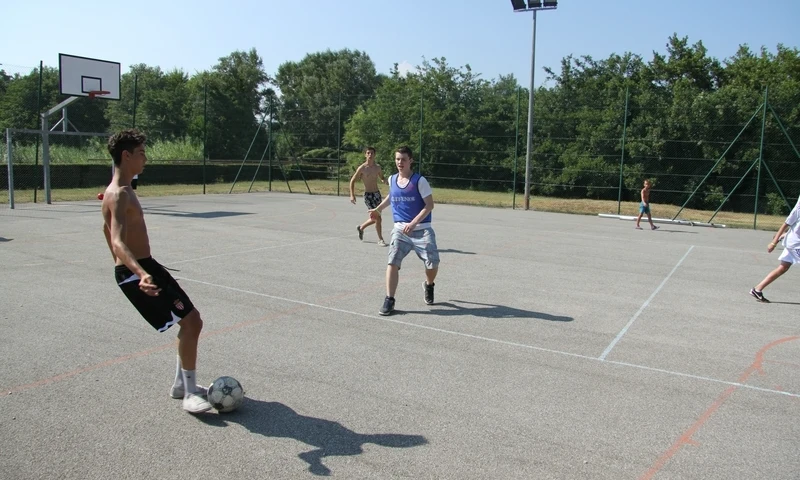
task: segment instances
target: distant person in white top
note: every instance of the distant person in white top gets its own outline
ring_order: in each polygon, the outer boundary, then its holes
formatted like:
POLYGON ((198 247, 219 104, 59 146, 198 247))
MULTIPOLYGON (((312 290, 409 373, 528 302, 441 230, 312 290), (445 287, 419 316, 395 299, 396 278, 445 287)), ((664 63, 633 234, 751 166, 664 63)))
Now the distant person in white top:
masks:
POLYGON ((792 264, 800 262, 800 197, 797 203, 790 213, 773 238, 772 242, 768 244, 767 250, 770 254, 775 248, 779 242, 783 242, 784 250, 779 259, 780 265, 772 271, 757 285, 751 289, 750 294, 760 302, 769 303, 763 294, 763 289, 789 270, 792 264))

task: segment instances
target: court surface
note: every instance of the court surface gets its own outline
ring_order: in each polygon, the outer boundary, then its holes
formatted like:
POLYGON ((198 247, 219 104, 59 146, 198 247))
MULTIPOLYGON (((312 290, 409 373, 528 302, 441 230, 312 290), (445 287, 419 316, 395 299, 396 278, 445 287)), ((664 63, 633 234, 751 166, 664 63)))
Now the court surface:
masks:
POLYGON ((758 304, 747 291, 777 265, 778 252, 766 254, 771 232, 664 225, 657 231, 636 231, 631 222, 596 217, 437 204, 432 216, 442 257, 433 306, 423 303, 423 264, 412 254, 402 263, 395 315, 381 318, 387 249, 378 246, 372 226, 361 243, 354 227, 367 217, 363 202, 351 206, 347 197, 262 194, 142 198, 154 257, 171 269, 200 311, 206 325, 200 345, 198 376, 203 385, 224 374, 242 382, 249 398, 237 413, 191 416, 167 395, 175 372, 175 329, 159 335, 141 318, 114 284, 112 259, 101 231, 100 202, 23 205, 0 212, 0 276, 3 367, 0 371, 1 470, 8 479, 66 479, 307 478, 326 475, 338 478, 703 479, 796 479, 800 474, 800 297, 793 269, 764 292, 774 303, 758 304))

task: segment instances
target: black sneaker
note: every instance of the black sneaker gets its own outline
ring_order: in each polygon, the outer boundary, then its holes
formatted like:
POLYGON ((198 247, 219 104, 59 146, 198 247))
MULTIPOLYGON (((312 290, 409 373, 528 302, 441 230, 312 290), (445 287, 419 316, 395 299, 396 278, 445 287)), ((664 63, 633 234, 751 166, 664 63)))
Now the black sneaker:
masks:
POLYGON ((389 315, 394 311, 395 298, 386 296, 383 305, 379 311, 379 314, 384 316, 389 315))
POLYGON ((760 302, 765 303, 770 303, 770 301, 764 297, 762 292, 760 291, 755 290, 755 288, 750 289, 750 294, 760 302))
POLYGON ((424 293, 424 297, 425 303, 430 305, 434 303, 434 288, 435 284, 427 284, 427 280, 423 282, 424 293))
POLYGON ((364 233, 360 226, 357 226, 358 236, 359 234, 359 239, 363 241, 363 237, 364 233))

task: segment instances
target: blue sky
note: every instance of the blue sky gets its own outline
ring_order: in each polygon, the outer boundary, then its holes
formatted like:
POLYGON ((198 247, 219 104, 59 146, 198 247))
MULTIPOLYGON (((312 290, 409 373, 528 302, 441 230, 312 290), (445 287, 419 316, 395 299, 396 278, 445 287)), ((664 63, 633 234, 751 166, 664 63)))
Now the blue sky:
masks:
MULTIPOLYGON (((387 73, 394 63, 413 67, 425 58, 444 57, 454 66, 469 64, 487 80, 512 72, 524 87, 529 83, 532 24, 531 14, 513 13, 510 0, 354 0, 320 1, 284 0, 175 1, 99 2, 96 10, 88 10, 85 3, 43 0, 30 0, 5 4, 0 37, 0 67, 11 73, 26 73, 40 62, 57 67, 59 52, 121 62, 123 74, 131 64, 144 63, 167 70, 178 68, 190 74, 213 67, 218 58, 237 50, 258 49, 268 74, 274 74, 281 62, 301 60, 306 53, 347 48, 364 51, 373 59, 379 72, 387 73)), ((558 10, 538 13, 536 60, 536 84, 544 82, 543 66, 558 67, 562 58, 570 54, 605 58, 612 53, 635 52, 650 60, 653 51, 664 52, 667 39, 673 33, 688 37, 692 43, 701 39, 712 55, 722 60, 733 55, 740 44, 749 44, 754 51, 764 46, 774 52, 779 42, 790 47, 800 47, 800 0, 745 1, 741 0, 618 0, 614 1, 560 0, 558 10)))

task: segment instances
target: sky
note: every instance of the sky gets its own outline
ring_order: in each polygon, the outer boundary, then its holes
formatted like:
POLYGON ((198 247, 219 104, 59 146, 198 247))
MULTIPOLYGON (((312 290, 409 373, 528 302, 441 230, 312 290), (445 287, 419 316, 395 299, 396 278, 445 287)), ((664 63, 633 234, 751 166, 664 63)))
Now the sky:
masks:
MULTIPOLYGON (((487 81, 512 73, 521 85, 528 86, 531 78, 532 13, 513 13, 510 0, 344 0, 332 1, 272 0, 185 1, 153 0, 92 2, 92 10, 84 3, 44 0, 28 0, 4 4, 0 40, 0 68, 9 73, 27 74, 41 62, 57 68, 59 53, 119 62, 124 74, 132 64, 144 63, 167 70, 180 69, 191 75, 212 68, 219 59, 237 50, 256 49, 263 59, 265 71, 272 76, 283 62, 299 62, 308 53, 347 48, 368 53, 379 73, 388 73, 396 62, 402 70, 413 68, 424 60, 443 56, 454 68, 469 65, 487 81)), ((613 1, 561 0, 556 10, 538 12, 535 83, 540 86, 547 80, 543 67, 559 68, 561 60, 569 54, 603 59, 614 53, 634 52, 650 60, 655 52, 665 53, 667 40, 673 33, 688 37, 691 44, 701 40, 713 57, 723 60, 734 55, 742 43, 757 51, 763 46, 774 53, 778 44, 800 48, 800 0, 745 1, 741 0, 617 0, 613 1)))

